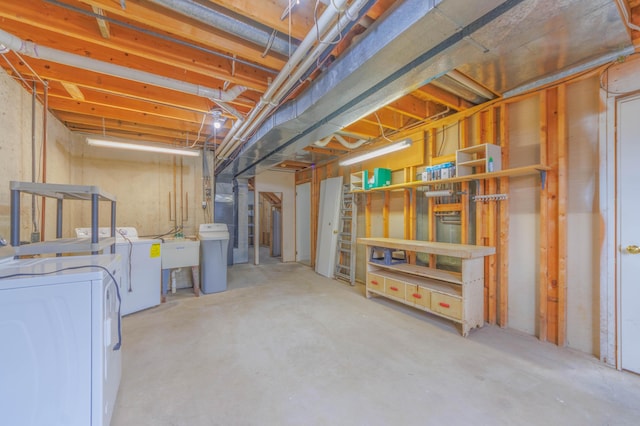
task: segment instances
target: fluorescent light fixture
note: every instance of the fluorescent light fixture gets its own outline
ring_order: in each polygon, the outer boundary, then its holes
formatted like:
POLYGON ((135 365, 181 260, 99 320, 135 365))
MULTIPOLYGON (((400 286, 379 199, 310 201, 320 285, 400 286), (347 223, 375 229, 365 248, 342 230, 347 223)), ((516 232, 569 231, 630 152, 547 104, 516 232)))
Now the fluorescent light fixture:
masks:
POLYGON ((350 165, 367 160, 403 149, 407 148, 411 146, 412 140, 408 138, 399 142, 388 145, 372 151, 366 152, 362 154, 340 161, 339 164, 341 166, 346 166, 350 165))
POLYGON ((152 145, 138 144, 118 141, 90 138, 86 138, 86 140, 89 145, 102 147, 123 149, 140 151, 153 152, 189 156, 199 156, 200 152, 195 150, 165 147, 156 145, 152 145))

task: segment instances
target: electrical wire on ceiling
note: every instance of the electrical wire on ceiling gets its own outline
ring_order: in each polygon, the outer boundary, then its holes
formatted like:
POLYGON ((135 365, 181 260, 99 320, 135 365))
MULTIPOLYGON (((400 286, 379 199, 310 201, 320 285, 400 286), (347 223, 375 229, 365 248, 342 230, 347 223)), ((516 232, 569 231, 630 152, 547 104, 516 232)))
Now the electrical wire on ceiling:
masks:
MULTIPOLYGON (((35 79, 29 79, 24 76, 20 71, 16 69, 12 62, 9 59, 5 53, 0 53, 0 54, 8 65, 12 70, 14 74, 12 77, 16 80, 19 80, 24 86, 27 90, 31 91, 32 89, 30 82, 43 81, 34 71, 35 79)), ((37 97, 39 101, 44 102, 36 93, 36 97, 37 97)))
POLYGON ((599 79, 599 85, 601 89, 605 91, 609 95, 623 95, 629 93, 629 91, 625 92, 620 92, 610 91, 608 87, 609 87, 609 72, 610 68, 616 65, 623 63, 630 57, 640 54, 640 52, 636 52, 626 57, 618 58, 618 60, 612 62, 604 67, 604 69, 600 72, 599 79))

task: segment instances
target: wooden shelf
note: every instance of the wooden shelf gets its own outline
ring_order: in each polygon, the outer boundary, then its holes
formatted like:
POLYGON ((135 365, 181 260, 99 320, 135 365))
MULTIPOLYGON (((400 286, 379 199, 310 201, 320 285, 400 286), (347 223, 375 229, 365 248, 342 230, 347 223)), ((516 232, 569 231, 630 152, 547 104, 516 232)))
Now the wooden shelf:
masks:
POLYGON ((495 254, 495 247, 436 242, 387 238, 380 238, 373 237, 369 238, 358 238, 356 243, 370 246, 383 247, 400 250, 404 250, 416 252, 424 252, 439 255, 443 255, 467 259, 480 257, 495 254))
POLYGON ((22 245, 15 247, 16 256, 31 255, 67 253, 98 252, 110 247, 115 243, 115 237, 107 237, 105 238, 100 238, 97 243, 92 243, 90 238, 64 238, 22 245))
POLYGON ((502 169, 501 164, 501 147, 494 144, 485 143, 456 150, 456 167, 458 176, 464 176, 473 175, 477 169, 487 172, 499 171, 502 169))
POLYGON ((430 181, 414 181, 405 183, 395 184, 379 188, 374 188, 367 190, 357 190, 351 191, 357 193, 363 193, 379 191, 388 191, 399 190, 418 187, 432 186, 451 183, 505 177, 524 176, 549 171, 551 167, 541 164, 526 166, 516 168, 508 169, 492 172, 487 172, 464 176, 458 176, 453 178, 430 181))

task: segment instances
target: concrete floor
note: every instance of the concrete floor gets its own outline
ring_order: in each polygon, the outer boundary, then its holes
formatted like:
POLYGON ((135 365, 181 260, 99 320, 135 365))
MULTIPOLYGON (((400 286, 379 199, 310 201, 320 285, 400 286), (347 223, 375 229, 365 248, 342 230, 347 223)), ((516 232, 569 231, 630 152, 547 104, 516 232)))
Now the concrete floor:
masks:
POLYGON ((613 370, 592 357, 545 343, 516 332, 488 326, 472 331, 467 339, 461 337, 452 323, 381 298, 365 299, 363 286, 352 287, 320 276, 304 265, 278 262, 255 266, 247 264, 229 268, 229 291, 196 298, 184 290, 161 306, 123 318, 123 363, 122 378, 112 425, 187 425, 640 425, 640 376, 613 370))

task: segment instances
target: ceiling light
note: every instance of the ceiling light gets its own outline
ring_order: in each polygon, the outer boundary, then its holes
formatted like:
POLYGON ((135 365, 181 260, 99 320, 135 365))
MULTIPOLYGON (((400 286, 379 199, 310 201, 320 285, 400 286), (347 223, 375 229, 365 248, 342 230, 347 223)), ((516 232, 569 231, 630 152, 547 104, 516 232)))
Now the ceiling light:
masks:
POLYGON ((173 148, 155 145, 139 144, 109 140, 90 138, 86 138, 87 143, 92 146, 96 146, 103 147, 133 150, 150 152, 154 152, 171 154, 189 156, 199 156, 201 152, 193 150, 178 148, 173 148))
POLYGON ((366 152, 362 154, 340 161, 339 164, 341 166, 345 166, 350 165, 367 160, 403 149, 408 148, 412 143, 411 139, 407 138, 399 142, 385 146, 381 148, 371 151, 366 152))

